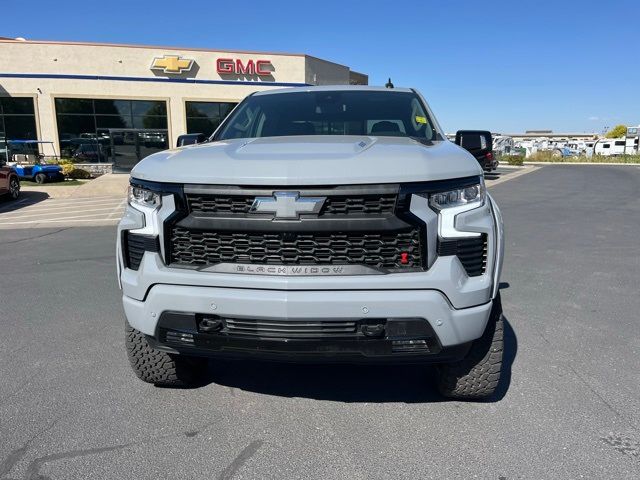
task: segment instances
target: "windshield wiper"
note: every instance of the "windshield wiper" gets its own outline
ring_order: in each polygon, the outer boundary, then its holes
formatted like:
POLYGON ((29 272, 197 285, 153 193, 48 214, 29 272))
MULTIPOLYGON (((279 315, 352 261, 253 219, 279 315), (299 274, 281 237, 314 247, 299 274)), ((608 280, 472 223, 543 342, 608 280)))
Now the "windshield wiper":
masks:
POLYGON ((417 141, 422 144, 426 146, 433 146, 433 141, 425 138, 426 137, 410 136, 409 136, 407 137, 411 139, 417 141))

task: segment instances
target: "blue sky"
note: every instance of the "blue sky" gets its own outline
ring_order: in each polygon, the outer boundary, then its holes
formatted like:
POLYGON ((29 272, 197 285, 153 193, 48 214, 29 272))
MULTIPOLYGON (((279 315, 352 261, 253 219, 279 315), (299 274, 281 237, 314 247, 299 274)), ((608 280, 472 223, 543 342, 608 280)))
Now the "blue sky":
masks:
POLYGON ((426 0, 410 2, 325 0, 317 2, 271 0, 222 2, 218 1, 112 0, 99 2, 38 0, 32 1, 4 0, 0 5, 0 36, 22 36, 30 39, 86 41, 305 53, 341 63, 368 74, 371 84, 384 84, 389 76, 397 86, 413 86, 422 91, 447 132, 462 128, 481 128, 496 131, 522 131, 528 129, 552 129, 556 131, 599 131, 619 123, 640 125, 640 1, 484 1, 437 2, 426 0))

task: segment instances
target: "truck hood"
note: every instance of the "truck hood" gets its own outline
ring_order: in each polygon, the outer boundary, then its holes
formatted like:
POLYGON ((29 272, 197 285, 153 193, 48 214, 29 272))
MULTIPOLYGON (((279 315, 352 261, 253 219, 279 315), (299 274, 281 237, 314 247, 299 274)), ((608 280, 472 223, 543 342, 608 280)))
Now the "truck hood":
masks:
POLYGON ((438 141, 429 146, 405 137, 336 136, 292 136, 227 140, 173 149, 153 154, 137 164, 131 173, 131 177, 143 180, 173 183, 185 183, 233 185, 298 186, 307 185, 334 185, 411 182, 439 180, 479 175, 483 172, 473 156, 449 141, 438 141))

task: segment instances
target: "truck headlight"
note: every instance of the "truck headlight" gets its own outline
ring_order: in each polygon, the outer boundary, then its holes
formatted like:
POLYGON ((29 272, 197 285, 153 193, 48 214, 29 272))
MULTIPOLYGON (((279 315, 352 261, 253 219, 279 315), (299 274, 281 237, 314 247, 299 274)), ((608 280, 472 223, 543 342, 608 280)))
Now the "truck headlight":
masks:
POLYGON ((471 209, 484 204, 486 196, 486 190, 484 181, 481 177, 479 183, 466 186, 442 192, 432 193, 428 199, 432 208, 439 211, 445 209, 466 206, 471 209))
POLYGON ((128 201, 131 206, 139 206, 153 209, 154 210, 161 206, 162 201, 160 194, 144 188, 131 185, 130 184, 128 192, 128 201))

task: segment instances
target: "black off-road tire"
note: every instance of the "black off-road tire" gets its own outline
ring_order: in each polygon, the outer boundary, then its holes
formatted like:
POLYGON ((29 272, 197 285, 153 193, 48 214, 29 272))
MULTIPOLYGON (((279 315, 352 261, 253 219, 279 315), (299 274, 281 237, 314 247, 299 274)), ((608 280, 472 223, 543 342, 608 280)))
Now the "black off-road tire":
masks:
POLYGON ((126 321, 126 347, 129 360, 132 368, 138 377, 145 382, 164 387, 184 387, 197 385, 201 383, 206 371, 207 359, 170 354, 162 351, 151 349, 144 334, 133 328, 126 321))
POLYGON ((43 173, 39 173, 35 175, 34 180, 37 184, 43 184, 46 182, 47 178, 47 176, 43 173))
POLYGON ((19 198, 20 194, 20 184, 18 179, 15 175, 10 178, 9 183, 9 187, 8 198, 12 200, 16 200, 19 198))
POLYGON ((494 301, 492 310, 483 336, 474 341, 466 357, 457 362, 440 365, 438 369, 438 388, 441 394, 447 397, 461 399, 485 399, 494 394, 499 382, 502 367, 503 349, 504 344, 503 337, 503 321, 501 301, 499 294, 494 301))

